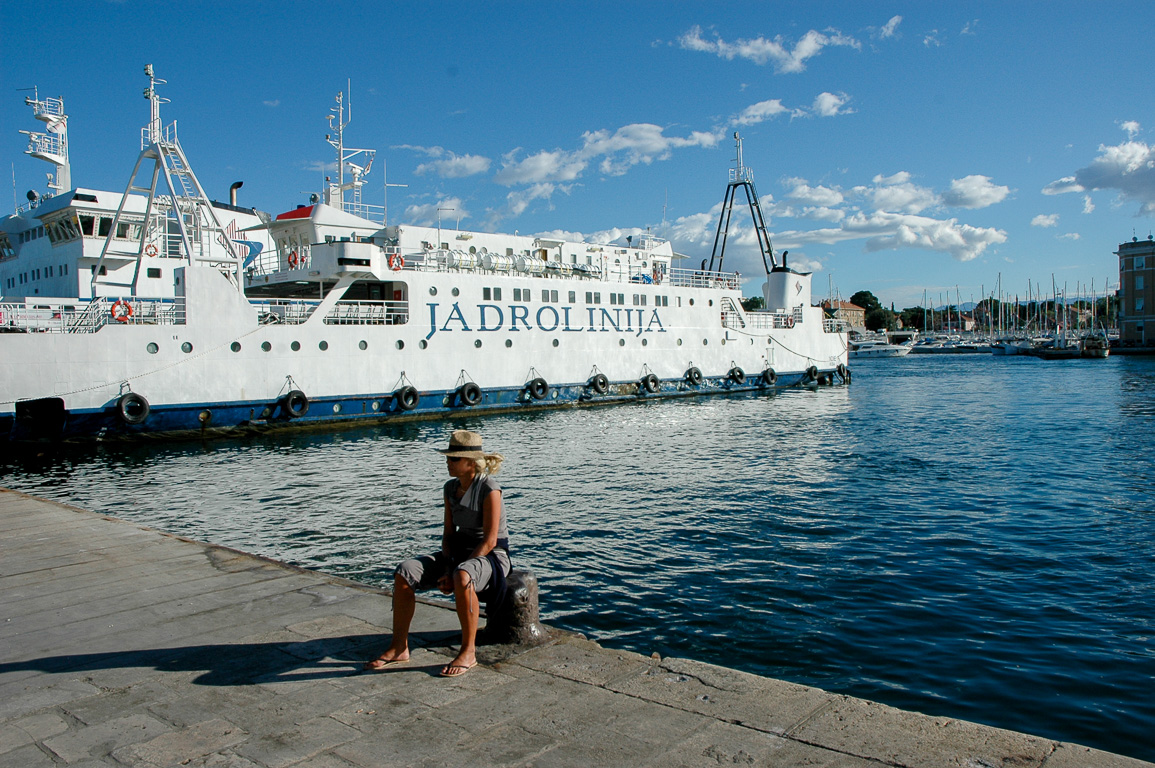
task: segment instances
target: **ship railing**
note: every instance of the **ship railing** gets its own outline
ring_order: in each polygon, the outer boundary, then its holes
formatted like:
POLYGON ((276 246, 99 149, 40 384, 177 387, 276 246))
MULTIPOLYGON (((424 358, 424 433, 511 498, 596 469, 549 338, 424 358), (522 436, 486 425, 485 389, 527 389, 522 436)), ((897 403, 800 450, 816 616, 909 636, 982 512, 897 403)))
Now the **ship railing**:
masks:
MULTIPOLYGON (((778 311, 773 312, 765 311, 748 311, 745 317, 750 328, 764 330, 785 329, 793 327, 799 321, 794 312, 778 311)), ((800 310, 797 316, 801 316, 800 310)))
POLYGON ((258 319, 261 324, 277 324, 296 325, 301 324, 308 320, 320 304, 320 300, 269 299, 269 300, 251 302, 258 312, 258 319))
POLYGON ((408 322, 409 307, 407 301, 386 301, 363 300, 359 301, 339 301, 325 317, 324 322, 331 325, 398 325, 408 322))
POLYGON ((707 288, 714 288, 734 290, 740 288, 740 275, 735 272, 727 272, 674 268, 669 271, 667 278, 669 284, 680 287, 707 288))
POLYGON ((845 320, 834 318, 824 318, 823 325, 823 331, 827 333, 845 333, 849 332, 850 326, 845 320))
POLYGON ((184 325, 186 316, 184 299, 150 299, 101 297, 90 301, 46 302, 31 302, 0 304, 0 332, 93 333, 108 325, 184 325))

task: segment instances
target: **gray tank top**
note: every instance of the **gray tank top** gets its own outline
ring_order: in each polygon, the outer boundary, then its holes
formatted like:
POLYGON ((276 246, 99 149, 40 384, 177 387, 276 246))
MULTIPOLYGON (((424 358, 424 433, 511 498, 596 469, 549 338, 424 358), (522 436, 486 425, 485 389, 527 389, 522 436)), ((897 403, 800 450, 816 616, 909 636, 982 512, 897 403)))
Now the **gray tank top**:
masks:
MULTIPOLYGON (((501 486, 490 475, 482 475, 475 478, 460 500, 455 497, 461 483, 454 477, 445 484, 444 495, 450 509, 452 522, 460 534, 470 540, 481 541, 484 537, 484 521, 483 500, 493 491, 501 492, 501 486)), ((498 526, 498 539, 508 539, 504 499, 498 526)))

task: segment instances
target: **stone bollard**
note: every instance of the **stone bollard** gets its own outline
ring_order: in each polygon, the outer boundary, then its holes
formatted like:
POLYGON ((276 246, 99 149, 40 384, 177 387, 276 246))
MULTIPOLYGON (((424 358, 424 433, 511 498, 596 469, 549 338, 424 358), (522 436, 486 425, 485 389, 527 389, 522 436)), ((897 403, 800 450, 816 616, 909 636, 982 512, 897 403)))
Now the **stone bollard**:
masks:
POLYGON ((486 643, 498 644, 535 645, 543 642, 548 639, 547 632, 539 621, 538 587, 536 577, 530 570, 513 569, 507 577, 507 596, 500 609, 488 615, 485 630, 486 643))

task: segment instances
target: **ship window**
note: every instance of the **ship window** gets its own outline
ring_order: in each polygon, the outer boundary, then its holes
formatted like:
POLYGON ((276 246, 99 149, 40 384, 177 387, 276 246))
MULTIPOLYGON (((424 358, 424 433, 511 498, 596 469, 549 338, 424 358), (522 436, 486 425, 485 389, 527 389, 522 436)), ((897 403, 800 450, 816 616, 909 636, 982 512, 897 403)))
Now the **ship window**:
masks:
POLYGON ((460 295, 460 291, 459 288, 455 287, 451 290, 452 296, 456 297, 460 295))
POLYGON ((368 346, 367 341, 363 340, 361 340, 358 345, 359 349, 363 351, 365 351, 366 350, 368 346))
POLYGON ((111 231, 112 220, 106 217, 101 217, 99 220, 99 224, 98 235, 101 237, 107 237, 111 231))
POLYGON ((161 270, 158 268, 147 268, 147 278, 161 278, 161 270))
POLYGON ((616 305, 617 303, 617 294, 614 293, 610 293, 609 298, 610 296, 610 304, 612 305, 616 305))
POLYGON ((647 306, 647 296, 643 294, 642 296, 641 294, 641 305, 643 306, 647 306))
POLYGON ((159 350, 158 345, 154 342, 150 342, 146 347, 146 351, 150 354, 157 354, 159 350))
POLYGON ((487 287, 483 287, 483 300, 488 301, 492 300, 492 294, 491 288, 487 287))
POLYGON ((639 295, 635 293, 632 297, 633 303, 634 306, 638 306, 640 303, 639 295))
POLYGON ((185 341, 187 342, 182 343, 181 348, 183 352, 187 353, 191 353, 193 349, 193 345, 189 342, 185 341))
POLYGON ((568 295, 568 299, 569 303, 576 303, 576 291, 569 291, 568 295))
POLYGON ((230 345, 230 349, 235 353, 241 351, 241 344, 235 341, 230 345))
POLYGON ((502 292, 500 287, 494 287, 493 291, 494 301, 500 301, 502 297, 502 292))
POLYGON ((93 216, 89 215, 81 215, 79 218, 81 233, 86 236, 92 236, 95 232, 95 220, 93 216))

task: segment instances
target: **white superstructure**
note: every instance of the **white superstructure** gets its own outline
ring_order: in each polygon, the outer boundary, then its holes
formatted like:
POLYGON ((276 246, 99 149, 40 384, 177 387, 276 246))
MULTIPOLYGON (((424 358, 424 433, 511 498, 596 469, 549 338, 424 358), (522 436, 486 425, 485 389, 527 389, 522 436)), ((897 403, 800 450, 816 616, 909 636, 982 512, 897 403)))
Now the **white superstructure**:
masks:
MULTIPOLYGON (((129 288, 85 301, 0 303, 0 352, 0 435, 14 439, 108 437, 439 415, 465 409, 500 410, 833 384, 846 379, 846 333, 810 303, 809 276, 775 263, 764 286, 767 311, 743 311, 738 275, 718 269, 687 270, 676 267, 670 243, 646 234, 623 245, 569 242, 537 237, 379 223, 346 208, 364 168, 340 192, 250 227, 239 239, 266 237, 269 247, 247 260, 221 242, 219 251, 199 250, 196 244, 230 240, 188 168, 192 192, 168 189, 188 228, 160 240, 175 265, 171 296, 141 290, 140 276, 151 260, 144 224, 164 194, 156 186, 140 197, 145 210, 138 236, 118 245, 114 232, 131 210, 125 203, 101 246, 104 259, 127 258, 135 277, 129 288)), ((175 126, 161 130, 152 72, 152 113, 140 162, 164 162, 175 146, 175 126)))

